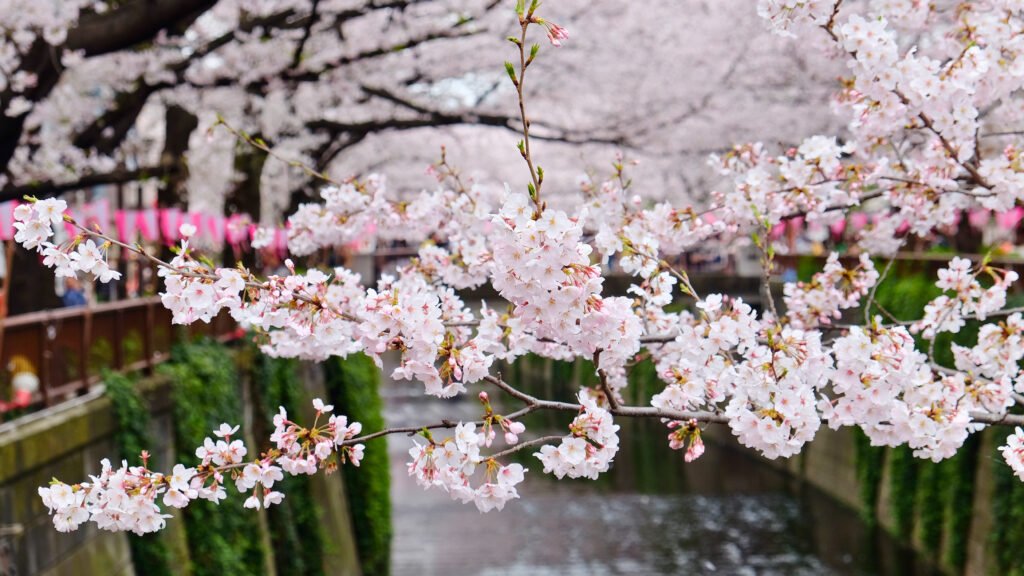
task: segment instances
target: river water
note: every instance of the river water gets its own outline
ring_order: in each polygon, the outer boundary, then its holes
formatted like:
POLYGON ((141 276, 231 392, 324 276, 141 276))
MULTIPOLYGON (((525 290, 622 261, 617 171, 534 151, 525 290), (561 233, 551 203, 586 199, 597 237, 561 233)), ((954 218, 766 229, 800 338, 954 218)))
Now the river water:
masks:
MULTIPOLYGON (((664 431, 653 422, 622 421, 621 448, 611 472, 597 480, 559 481, 542 473, 540 463, 525 450, 519 460, 531 471, 519 489, 521 499, 510 502, 503 511, 480 514, 472 504, 462 505, 436 489, 425 493, 406 473, 407 450, 413 440, 403 437, 390 437, 394 536, 392 555, 394 576, 576 576, 692 574, 745 575, 879 575, 931 574, 912 555, 875 530, 868 530, 855 513, 736 449, 712 444, 697 462, 685 464, 680 453, 668 449, 664 431)), ((446 401, 426 397, 409 382, 385 384, 386 418, 391 425, 438 421, 444 418, 470 420, 480 418, 480 404, 467 399, 446 401)), ((728 443, 732 441, 725 427, 711 431, 728 443)))

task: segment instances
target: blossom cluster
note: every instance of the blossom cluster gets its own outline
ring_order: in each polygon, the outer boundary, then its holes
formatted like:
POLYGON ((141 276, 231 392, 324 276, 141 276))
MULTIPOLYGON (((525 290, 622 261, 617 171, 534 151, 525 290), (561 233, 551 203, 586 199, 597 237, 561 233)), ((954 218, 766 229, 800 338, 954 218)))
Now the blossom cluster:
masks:
POLYGON ((487 433, 477 432, 475 423, 460 423, 456 426, 454 437, 435 442, 430 436, 426 445, 416 443, 408 452, 412 459, 408 466, 409 475, 415 478, 418 484, 426 488, 438 487, 443 489, 454 499, 464 503, 473 502, 480 512, 503 509, 508 501, 519 497, 516 485, 523 481, 526 470, 519 464, 500 465, 492 458, 481 458, 480 448, 491 444, 487 433), (475 488, 472 484, 472 478, 481 464, 484 470, 485 481, 475 488))
POLYGON ((865 186, 873 180, 873 172, 851 172, 840 158, 855 151, 854 144, 840 145, 835 137, 814 136, 804 140, 798 147, 787 150, 784 155, 774 156, 761 144, 749 144, 735 147, 724 155, 712 155, 707 162, 722 176, 732 180, 732 186, 724 192, 716 192, 711 208, 716 217, 742 229, 771 229, 785 218, 805 214, 808 220, 828 222, 830 210, 854 205, 858 201, 865 186))
POLYGON ((619 448, 618 431, 620 427, 613 422, 612 414, 599 406, 595 400, 584 393, 580 393, 579 400, 582 408, 580 413, 569 426, 570 435, 563 437, 559 446, 545 445, 534 455, 543 463, 543 472, 555 475, 559 479, 564 477, 596 479, 602 473, 608 470, 619 448))
POLYGON ((289 420, 283 407, 274 419, 275 430, 270 439, 277 447, 247 462, 248 449, 241 439, 232 439, 240 428, 224 423, 209 436, 196 450, 197 465, 175 464, 169 475, 147 469, 148 453, 142 452, 142 466, 130 466, 125 462, 116 470, 107 459, 102 460, 100 474, 91 476, 89 482, 67 484, 54 479, 49 486, 39 488, 39 495, 52 516, 55 528, 63 533, 73 531, 89 520, 100 529, 112 531, 130 531, 140 535, 161 530, 171 516, 164 513, 160 505, 182 509, 199 498, 217 504, 227 498, 226 484, 232 480, 239 493, 249 494, 243 507, 257 509, 279 504, 285 495, 273 488, 285 475, 312 474, 320 469, 346 463, 358 466, 365 446, 356 441, 362 426, 356 422, 349 424, 344 416, 330 415, 327 425, 318 426, 319 419, 334 409, 317 398, 313 403, 317 415, 312 428, 304 428, 289 420), (339 462, 330 460, 336 454, 339 462))
POLYGON ((691 462, 699 458, 704 453, 705 449, 703 441, 701 437, 701 430, 698 423, 694 418, 686 422, 675 420, 669 421, 668 426, 671 431, 668 436, 670 448, 674 450, 680 450, 685 448, 684 461, 691 462))
MULTIPOLYGON (((645 202, 623 174, 626 162, 619 156, 613 178, 585 177, 577 195, 541 196, 542 172, 529 157, 529 143, 519 148, 532 169, 528 193, 464 184, 444 159, 432 168, 437 188, 407 195, 393 195, 382 176, 333 182, 288 218, 289 249, 297 258, 357 241, 402 241, 416 247, 416 256, 363 287, 363 278, 344 268, 302 269, 289 259, 283 272, 261 279, 245 268, 218 268, 196 254, 186 237, 170 262, 161 262, 162 300, 177 323, 207 322, 223 312, 258 334, 264 352, 316 360, 365 352, 382 367, 384 354, 397 352, 396 380, 412 380, 436 397, 455 397, 481 382, 493 383, 528 406, 576 412, 577 405, 536 399, 513 389, 490 373, 496 361, 511 362, 527 353, 558 360, 591 360, 601 387, 580 392, 578 411, 558 445, 544 444, 537 453, 546 474, 594 479, 610 466, 620 446, 615 418, 624 414, 661 418, 669 426, 668 443, 692 461, 703 452, 701 420, 725 422, 736 439, 769 459, 796 455, 825 422, 832 427, 859 426, 876 445, 909 445, 917 456, 939 461, 952 455, 983 424, 1014 416, 1015 395, 1024 392, 1022 315, 1006 309, 1007 295, 1018 274, 956 257, 939 273, 936 285, 943 293, 909 326, 875 317, 864 326, 835 325, 844 311, 859 307, 881 280, 870 258, 894 254, 911 240, 955 228, 964 209, 1006 209, 1023 201, 1019 135, 985 131, 1021 119, 1019 107, 1002 105, 1024 86, 1024 19, 1018 1, 992 0, 991 10, 931 10, 927 2, 861 2, 859 6, 818 0, 759 0, 757 10, 777 32, 826 43, 846 61, 851 77, 843 79, 834 103, 848 124, 844 136, 813 135, 778 149, 758 143, 741 144, 708 160, 720 180, 705 206, 667 201, 645 202), (857 234, 850 254, 860 259, 846 269, 835 253, 809 283, 785 283, 783 315, 775 313, 775 300, 767 300, 763 312, 735 297, 699 294, 674 257, 712 240, 729 249, 760 248, 766 278, 765 297, 772 298, 771 275, 778 231, 799 218, 824 231, 855 207, 871 223, 857 234), (664 385, 648 406, 623 406, 629 367, 649 357, 664 385), (954 368, 934 363, 936 336, 959 331, 971 318, 983 322, 975 345, 953 346, 954 368), (500 300, 475 308, 456 291, 490 284, 500 300), (622 271, 630 285, 618 295, 605 289, 604 273, 622 271), (914 333, 932 345, 927 354, 915 346, 914 333), (693 308, 680 310, 674 306, 682 295, 693 308)), ((275 417, 274 448, 246 462, 247 449, 228 425, 215 432, 198 450, 195 468, 177 467, 167 477, 141 466, 108 465, 88 484, 56 484, 41 491, 59 529, 72 529, 91 519, 103 527, 147 533, 164 525, 158 495, 166 506, 183 506, 197 497, 220 501, 229 480, 247 496, 246 507, 261 508, 281 501, 274 486, 285 474, 311 474, 339 463, 360 464, 359 428, 317 400, 311 429, 292 422, 284 411, 275 417)), ((409 471, 423 487, 445 489, 454 499, 473 503, 482 511, 501 508, 517 496, 525 470, 481 455, 500 431, 511 450, 541 442, 520 442, 521 423, 495 415, 485 395, 483 423, 458 423, 453 437, 435 440, 427 430, 454 427, 450 422, 424 427, 426 442, 411 449, 409 471)), ((110 268, 105 252, 114 244, 103 232, 78 226, 80 233, 61 243, 54 225, 77 225, 61 200, 38 200, 17 207, 15 239, 63 277, 83 272, 111 282, 119 274, 110 268)), ((218 83, 223 72, 257 83, 268 70, 281 70, 283 56, 274 44, 239 39, 252 52, 226 47, 221 65, 183 68, 190 83, 218 83), (243 54, 261 56, 259 70, 247 70, 243 54)), ((262 101, 261 132, 275 137, 300 131, 285 99, 262 101)), ((68 161, 23 153, 11 169, 20 178, 32 176, 37 165, 69 165, 78 169, 104 161, 83 156, 68 161)), ((57 40, 74 17, 76 3, 52 22, 29 10, 27 26, 50 28, 46 35, 57 40)), ((163 78, 172 62, 139 56, 131 78, 163 78)), ((565 29, 520 10, 520 23, 545 25, 551 43, 568 38, 565 29)), ((1003 456, 1019 472, 1021 468, 1020 431, 1008 441, 1003 456)), ((264 14, 285 6, 283 1, 243 3, 264 14)), ((7 82, 27 88, 33 80, 15 73, 7 82)), ((198 174, 216 179, 197 156, 198 174)), ((333 55, 317 55, 312 61, 326 66, 333 55)), ((268 233, 258 233, 253 245, 264 245, 268 233)))
POLYGON ((785 327, 779 332, 768 329, 766 344, 756 346, 746 354, 744 363, 737 367, 736 377, 746 385, 737 387, 725 410, 729 425, 741 444, 755 449, 768 458, 789 457, 800 452, 804 444, 812 440, 820 425, 821 418, 816 407, 816 394, 826 386, 832 369, 832 356, 822 347, 820 334, 785 327))
POLYGON ((1014 433, 1009 436, 1006 445, 999 447, 1005 460, 1010 466, 1019 479, 1024 480, 1024 430, 1017 426, 1014 433))
POLYGON ((985 264, 975 267, 969 259, 957 257, 950 261, 948 266, 938 272, 939 279, 936 285, 945 292, 952 292, 952 296, 945 294, 939 296, 926 305, 924 318, 913 325, 914 331, 920 331, 925 338, 932 339, 938 334, 944 332, 958 333, 969 317, 985 320, 989 316, 1004 307, 1006 303, 1007 290, 1018 278, 1018 274, 1013 271, 1000 270, 985 264), (984 272, 992 279, 992 285, 986 289, 978 279, 984 272))
POLYGON ((37 250, 44 258, 44 264, 53 268, 57 277, 72 277, 82 272, 92 275, 102 283, 120 279, 121 274, 110 266, 105 251, 109 244, 96 245, 92 239, 77 238, 66 246, 58 247, 48 240, 55 235, 53 226, 63 223, 67 206, 66 201, 50 198, 19 205, 14 210, 15 240, 27 248, 37 250))
POLYGON ((843 310, 854 308, 875 284, 879 276, 868 254, 861 255, 858 265, 851 269, 844 268, 839 260, 838 254, 833 252, 828 258, 822 271, 815 274, 810 283, 799 282, 786 284, 784 288, 784 301, 786 305, 786 313, 792 325, 802 328, 808 328, 820 325, 828 325, 840 318, 843 310))

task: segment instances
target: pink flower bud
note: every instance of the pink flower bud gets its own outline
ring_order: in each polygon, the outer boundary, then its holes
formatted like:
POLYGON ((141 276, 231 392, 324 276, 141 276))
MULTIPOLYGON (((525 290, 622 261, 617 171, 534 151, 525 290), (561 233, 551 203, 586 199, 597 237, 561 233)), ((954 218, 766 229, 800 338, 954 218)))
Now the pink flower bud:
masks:
POLYGON ((552 45, 556 47, 561 47, 562 41, 569 40, 569 33, 564 27, 545 21, 548 31, 548 38, 552 45))

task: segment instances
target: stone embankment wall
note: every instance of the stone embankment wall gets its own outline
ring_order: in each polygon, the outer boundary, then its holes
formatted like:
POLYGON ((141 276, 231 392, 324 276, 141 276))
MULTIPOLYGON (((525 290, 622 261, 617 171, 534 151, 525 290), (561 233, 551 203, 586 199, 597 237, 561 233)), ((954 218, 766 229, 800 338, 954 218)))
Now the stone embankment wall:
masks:
POLYGON ((1008 494, 997 494, 997 485, 1007 470, 996 449, 1003 439, 998 430, 988 430, 977 436, 956 459, 937 464, 912 458, 907 450, 871 447, 858 431, 846 428, 835 431, 824 427, 802 454, 787 460, 765 461, 802 480, 852 509, 858 510, 868 523, 874 522, 908 545, 945 573, 978 575, 1016 573, 1023 568, 1011 559, 1001 562, 998 551, 1009 544, 1016 527, 1007 525, 1011 518, 996 518, 996 509, 1010 514, 1017 503, 1005 501, 1008 494))

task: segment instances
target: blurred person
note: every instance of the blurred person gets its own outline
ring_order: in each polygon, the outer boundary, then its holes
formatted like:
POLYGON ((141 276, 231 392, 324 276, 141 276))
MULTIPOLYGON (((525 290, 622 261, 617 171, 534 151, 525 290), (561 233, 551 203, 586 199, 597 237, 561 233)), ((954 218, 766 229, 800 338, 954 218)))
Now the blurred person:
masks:
POLYGON ((64 292, 62 300, 65 307, 72 307, 85 306, 87 302, 82 284, 77 277, 68 277, 65 282, 64 292))

